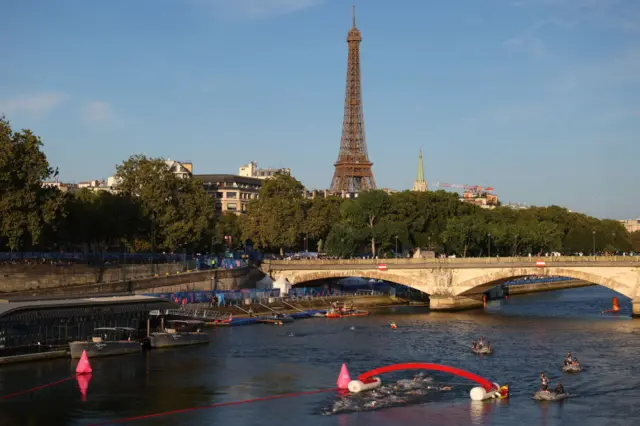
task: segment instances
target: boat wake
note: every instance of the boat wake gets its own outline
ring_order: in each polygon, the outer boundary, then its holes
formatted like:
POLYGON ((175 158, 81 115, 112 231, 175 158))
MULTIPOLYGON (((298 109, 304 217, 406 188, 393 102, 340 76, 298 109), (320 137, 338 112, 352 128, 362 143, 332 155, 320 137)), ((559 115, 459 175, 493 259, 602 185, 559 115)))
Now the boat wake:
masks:
POLYGON ((373 390, 359 393, 348 393, 339 397, 339 399, 334 401, 331 406, 322 410, 322 415, 331 415, 374 410, 399 406, 410 405, 433 401, 440 398, 443 392, 449 392, 455 389, 451 386, 434 383, 433 379, 422 374, 419 374, 411 379, 403 379, 396 382, 385 385, 373 390))

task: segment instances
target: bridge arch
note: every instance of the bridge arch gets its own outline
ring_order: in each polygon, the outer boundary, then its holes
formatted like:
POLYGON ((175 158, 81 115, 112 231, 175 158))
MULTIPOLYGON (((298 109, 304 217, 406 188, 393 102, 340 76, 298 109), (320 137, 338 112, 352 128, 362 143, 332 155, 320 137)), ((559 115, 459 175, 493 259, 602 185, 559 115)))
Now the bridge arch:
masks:
POLYGON ((528 276, 559 276, 571 278, 588 282, 608 288, 625 296, 633 298, 638 290, 640 282, 634 283, 627 283, 622 281, 614 274, 609 273, 605 274, 597 273, 597 271, 588 271, 570 268, 557 267, 533 268, 500 268, 462 281, 456 284, 455 296, 465 296, 483 293, 491 288, 512 280, 528 276))
POLYGON ((275 280, 281 276, 287 279, 292 286, 298 286, 305 283, 322 280, 356 277, 367 279, 372 279, 381 280, 392 283, 403 285, 426 293, 424 283, 410 276, 405 276, 401 274, 395 274, 391 271, 365 270, 323 270, 318 271, 290 274, 283 272, 272 278, 275 280))

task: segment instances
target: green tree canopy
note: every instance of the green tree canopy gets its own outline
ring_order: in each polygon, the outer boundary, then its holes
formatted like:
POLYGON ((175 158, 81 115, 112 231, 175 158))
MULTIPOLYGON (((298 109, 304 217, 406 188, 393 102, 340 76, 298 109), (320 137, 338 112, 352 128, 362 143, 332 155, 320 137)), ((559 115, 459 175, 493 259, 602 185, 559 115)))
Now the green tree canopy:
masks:
POLYGON ((214 211, 212 199, 204 190, 201 183, 190 178, 182 178, 175 175, 163 159, 149 158, 142 155, 134 155, 117 167, 116 176, 118 180, 117 188, 123 195, 135 198, 139 202, 142 213, 149 221, 151 228, 152 244, 159 244, 167 249, 174 250, 196 241, 201 240, 205 232, 213 227, 214 211))
POLYGON ((286 248, 295 247, 300 241, 305 225, 305 200, 303 196, 304 186, 294 178, 288 175, 280 174, 265 180, 259 194, 259 198, 250 202, 248 211, 243 221, 243 237, 254 241, 257 246, 265 248, 279 249, 281 256, 286 248))
POLYGON ((39 137, 35 136, 30 130, 15 132, 11 129, 10 124, 4 117, 0 117, 0 236, 4 237, 9 248, 16 250, 22 247, 34 246, 38 244, 42 233, 48 227, 54 226, 58 218, 64 214, 62 194, 57 188, 43 186, 43 182, 57 176, 57 171, 50 167, 46 157, 41 149, 43 145, 39 137))
POLYGON ((630 234, 630 243, 631 241, 633 251, 640 253, 640 231, 636 231, 630 234))

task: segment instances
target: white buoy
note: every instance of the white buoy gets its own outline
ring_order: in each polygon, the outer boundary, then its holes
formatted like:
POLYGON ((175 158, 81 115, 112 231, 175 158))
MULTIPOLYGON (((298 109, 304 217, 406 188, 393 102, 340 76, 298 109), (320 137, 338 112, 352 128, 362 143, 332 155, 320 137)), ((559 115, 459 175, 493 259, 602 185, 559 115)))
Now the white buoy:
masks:
POLYGON ((377 378, 373 378, 374 382, 364 384, 361 380, 352 380, 348 385, 348 390, 353 393, 358 393, 363 391, 370 390, 377 388, 381 386, 381 379, 377 378))
POLYGON ((481 401, 487 398, 487 393, 483 387, 475 387, 471 389, 470 394, 470 398, 474 401, 481 401))

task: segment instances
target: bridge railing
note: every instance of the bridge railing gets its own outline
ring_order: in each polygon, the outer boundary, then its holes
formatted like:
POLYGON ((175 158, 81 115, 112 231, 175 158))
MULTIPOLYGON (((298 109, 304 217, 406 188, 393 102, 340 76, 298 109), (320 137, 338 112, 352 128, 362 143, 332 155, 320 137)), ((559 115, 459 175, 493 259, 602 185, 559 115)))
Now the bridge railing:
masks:
POLYGON ((418 259, 410 258, 366 259, 316 259, 312 260, 308 259, 292 260, 265 260, 262 264, 275 266, 282 265, 377 265, 381 264, 398 265, 427 264, 450 264, 454 265, 458 264, 462 265, 467 264, 515 264, 544 262, 545 265, 557 263, 636 263, 640 265, 640 256, 556 256, 542 257, 534 256, 530 257, 490 257, 444 258, 422 258, 418 259))

